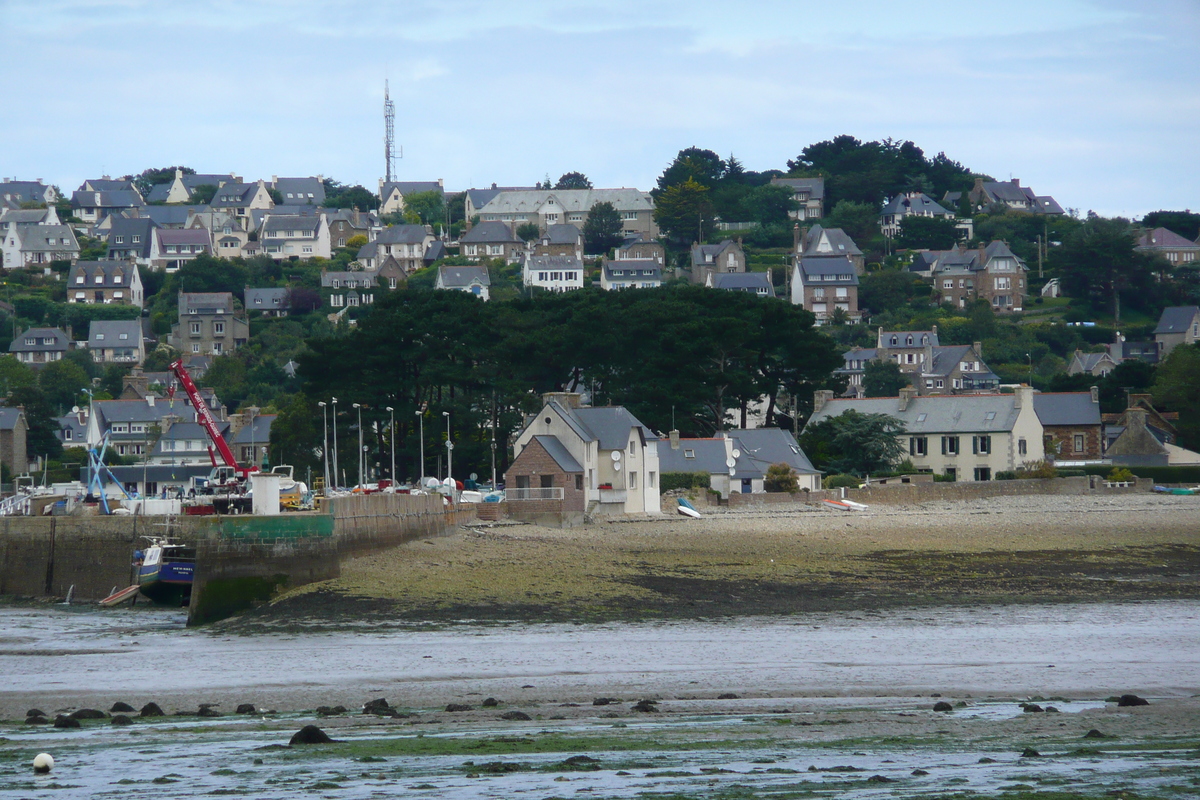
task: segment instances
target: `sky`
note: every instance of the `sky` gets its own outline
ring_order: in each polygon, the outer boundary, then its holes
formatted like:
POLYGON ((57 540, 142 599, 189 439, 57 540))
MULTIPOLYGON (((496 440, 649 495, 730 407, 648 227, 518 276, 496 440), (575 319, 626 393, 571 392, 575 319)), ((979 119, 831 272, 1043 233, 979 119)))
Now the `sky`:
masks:
POLYGON ((750 170, 782 169, 809 144, 847 133, 858 138, 912 140, 930 156, 941 151, 971 169, 1003 180, 1013 177, 1071 209, 1134 217, 1159 209, 1200 208, 1200 0, 1007 0, 1001 3, 769 0, 740 4, 712 0, 488 1, 279 0, 0 0, 0 80, 0 177, 40 178, 70 192, 86 179, 181 164, 205 173, 234 173, 248 180, 317 174, 376 190, 384 172, 383 101, 385 79, 395 106, 399 180, 443 180, 448 191, 491 185, 525 185, 572 170, 587 174, 596 186, 650 188, 679 150, 693 145, 736 156, 750 170))

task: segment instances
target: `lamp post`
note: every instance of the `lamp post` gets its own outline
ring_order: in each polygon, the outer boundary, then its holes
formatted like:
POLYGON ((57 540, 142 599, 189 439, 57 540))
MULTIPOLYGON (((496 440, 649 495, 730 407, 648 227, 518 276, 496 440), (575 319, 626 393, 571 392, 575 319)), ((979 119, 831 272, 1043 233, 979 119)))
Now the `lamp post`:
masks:
POLYGON ((361 488, 364 484, 363 465, 363 434, 361 412, 363 407, 358 403, 354 403, 353 406, 357 411, 358 433, 359 442, 358 465, 358 484, 361 488))
POLYGON ((418 485, 424 479, 424 468, 425 464, 424 457, 423 417, 423 409, 420 409, 415 412, 419 420, 419 440, 420 462, 418 473, 418 485))
POLYGON ((385 408, 389 413, 390 417, 389 436, 391 443, 391 466, 389 475, 394 492, 396 486, 395 473, 395 437, 394 408, 389 406, 385 408))
POLYGON ((324 401, 319 401, 318 405, 322 408, 323 422, 323 455, 324 477, 324 485, 325 497, 329 496, 329 465, 327 405, 324 401))
POLYGON ((335 484, 339 481, 338 462, 337 427, 337 407, 338 399, 332 396, 333 415, 334 419, 333 434, 333 469, 334 473, 333 478, 335 484))
POLYGON ((447 428, 447 438, 446 442, 447 454, 447 477, 451 482, 452 495, 454 488, 452 474, 452 458, 453 444, 451 440, 450 413, 444 411, 442 415, 446 418, 447 428))

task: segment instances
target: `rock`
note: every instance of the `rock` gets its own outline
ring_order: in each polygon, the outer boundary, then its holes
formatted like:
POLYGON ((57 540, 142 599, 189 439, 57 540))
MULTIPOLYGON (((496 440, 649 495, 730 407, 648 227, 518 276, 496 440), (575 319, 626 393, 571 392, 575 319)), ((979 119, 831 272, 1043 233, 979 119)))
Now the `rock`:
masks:
POLYGON ((738 695, 734 693, 723 693, 717 696, 717 700, 733 700, 740 699, 738 695))
POLYGON ((621 702, 621 700, 617 698, 607 697, 600 697, 595 699, 594 699, 592 704, 595 706, 602 706, 621 702))
POLYGON ((1041 753, 1032 748, 1027 747, 1022 751, 1021 757, 1026 758, 1037 757, 1041 757, 1041 753))
POLYGON ((299 731, 293 735, 289 741, 289 745, 325 744, 335 742, 325 732, 315 725, 306 725, 299 731))
POLYGON ((67 729, 72 728, 80 728, 81 724, 78 720, 66 715, 58 715, 54 721, 53 726, 57 728, 67 729))
POLYGON ((136 709, 130 705, 124 702, 118 701, 112 705, 109 712, 116 713, 132 713, 136 711, 136 709))
POLYGON ((996 760, 989 757, 981 757, 977 763, 984 764, 989 764, 996 763, 996 760))
POLYGON ((212 704, 201 704, 198 709, 197 716, 210 718, 223 716, 221 713, 212 708, 212 704))
POLYGON ((1044 710, 1047 713, 1060 713, 1060 710, 1053 706, 1046 706, 1044 710))
POLYGON ((867 782, 882 783, 887 783, 894 782, 894 779, 885 776, 880 774, 870 776, 871 777, 867 778, 867 782))
POLYGON ((245 703, 237 705, 235 712, 237 714, 254 714, 256 710, 255 704, 245 703))
POLYGON ((444 710, 451 713, 472 711, 473 707, 466 704, 451 703, 446 706, 444 710))
POLYGON ((84 708, 72 712, 69 716, 74 719, 79 720, 84 720, 105 719, 109 716, 105 712, 95 709, 84 708))
POLYGON ((35 709, 29 709, 26 714, 27 717, 40 716, 44 717, 47 716, 46 713, 38 709, 34 708, 35 709))
POLYGON ((1101 732, 1097 729, 1091 729, 1085 734, 1084 734, 1083 738, 1088 739, 1101 739, 1110 738, 1105 734, 1101 732))
POLYGON ((659 709, 656 707, 657 701, 644 699, 639 701, 631 707, 634 711, 646 713, 658 713, 659 709))
MULTIPOLYGON (((348 710, 343 706, 339 705, 334 707, 325 706, 321 706, 316 709, 314 713, 324 717, 345 714, 348 710)), ((387 709, 390 711, 394 711, 394 709, 387 709)))
POLYGON ((911 773, 911 775, 920 777, 921 776, 925 776, 929 774, 929 772, 925 770, 921 769, 914 769, 911 773))
POLYGON ((126 726, 134 724, 132 718, 123 714, 115 714, 111 720, 111 724, 115 726, 126 726))
POLYGON ((155 702, 149 702, 142 707, 139 713, 140 717, 160 717, 165 715, 162 709, 155 702))
POLYGON ((520 711, 509 711, 500 715, 501 719, 513 721, 530 721, 533 719, 527 714, 520 711))
POLYGON ((1117 707, 1125 707, 1148 706, 1149 702, 1143 698, 1132 694, 1126 694, 1120 696, 1117 702, 1117 707))
POLYGON ((934 704, 933 709, 936 712, 953 712, 953 706, 949 703, 944 701, 940 701, 934 704))
POLYGON ((383 711, 391 710, 390 703, 384 698, 379 698, 374 700, 369 701, 363 705, 363 714, 379 714, 383 711))
POLYGON ((600 764, 599 760, 585 755, 577 755, 568 758, 563 761, 564 764, 577 767, 582 766, 593 765, 600 764))
POLYGON ((1039 705, 1031 703, 1027 703, 1022 705, 1023 712, 1028 713, 1037 713, 1042 712, 1045 710, 1039 705))
POLYGON ((482 701, 481 706, 487 708, 493 708, 499 706, 499 702, 496 698, 489 697, 482 701))
POLYGON ((25 724, 30 725, 45 725, 50 724, 50 720, 43 715, 26 716, 25 724))

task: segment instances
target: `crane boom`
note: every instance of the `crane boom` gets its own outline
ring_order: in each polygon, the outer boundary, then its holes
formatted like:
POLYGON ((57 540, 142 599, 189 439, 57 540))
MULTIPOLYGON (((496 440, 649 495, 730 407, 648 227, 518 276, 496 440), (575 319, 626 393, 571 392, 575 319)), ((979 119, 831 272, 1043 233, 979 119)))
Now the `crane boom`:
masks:
POLYGON ((211 411, 203 400, 191 377, 184 367, 182 358, 169 365, 169 369, 177 378, 194 406, 199 423, 205 430, 226 465, 234 469, 241 478, 245 478, 254 467, 243 467, 238 464, 233 452, 220 433, 211 411))

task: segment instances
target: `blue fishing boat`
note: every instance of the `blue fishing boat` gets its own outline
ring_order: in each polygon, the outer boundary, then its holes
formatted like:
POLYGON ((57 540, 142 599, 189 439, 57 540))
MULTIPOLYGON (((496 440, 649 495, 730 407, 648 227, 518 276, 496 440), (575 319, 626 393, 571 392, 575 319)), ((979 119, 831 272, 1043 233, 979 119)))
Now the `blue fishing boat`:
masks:
POLYGON ((151 538, 148 547, 134 553, 134 565, 137 575, 137 584, 141 594, 157 604, 176 606, 189 603, 195 569, 196 551, 194 546, 177 543, 165 538, 151 538))

